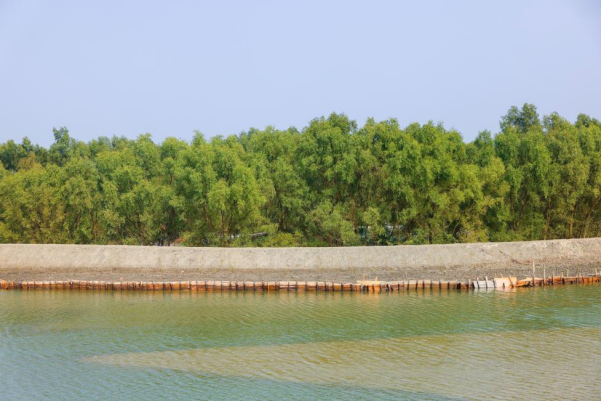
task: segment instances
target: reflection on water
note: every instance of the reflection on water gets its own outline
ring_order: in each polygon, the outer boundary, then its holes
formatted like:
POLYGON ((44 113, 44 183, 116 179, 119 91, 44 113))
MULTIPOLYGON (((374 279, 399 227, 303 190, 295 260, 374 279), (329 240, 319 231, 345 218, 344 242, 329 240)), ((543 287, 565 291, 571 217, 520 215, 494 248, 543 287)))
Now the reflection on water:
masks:
POLYGON ((259 293, 107 293, 44 291, 0 291, 0 398, 14 399, 51 398, 71 399, 142 398, 314 399, 319 398, 422 399, 600 399, 600 285, 577 285, 511 292, 464 293, 446 292, 397 294, 259 293))

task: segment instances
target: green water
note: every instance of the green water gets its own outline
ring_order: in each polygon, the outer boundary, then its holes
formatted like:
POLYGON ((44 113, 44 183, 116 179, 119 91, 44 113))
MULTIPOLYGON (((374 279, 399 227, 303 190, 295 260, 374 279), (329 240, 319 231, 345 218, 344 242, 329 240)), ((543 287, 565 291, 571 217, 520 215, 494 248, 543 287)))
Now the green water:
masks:
POLYGON ((156 293, 40 291, 0 291, 0 399, 396 399, 438 400, 459 399, 600 399, 600 315, 601 294, 599 285, 576 285, 522 290, 515 292, 418 292, 386 294, 328 293, 156 293))

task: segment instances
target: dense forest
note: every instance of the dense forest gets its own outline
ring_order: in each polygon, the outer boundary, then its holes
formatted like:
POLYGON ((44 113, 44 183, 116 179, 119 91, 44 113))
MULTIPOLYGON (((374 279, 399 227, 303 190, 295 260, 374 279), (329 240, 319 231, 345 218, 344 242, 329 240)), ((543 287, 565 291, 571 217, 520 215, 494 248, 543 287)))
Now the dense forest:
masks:
POLYGON ((122 137, 101 137, 86 144, 71 137, 66 128, 54 129, 54 142, 47 150, 25 139, 19 144, 11 140, 0 145, 0 243, 49 243, 214 246, 327 246, 412 244, 533 240, 600 236, 601 186, 601 126, 598 120, 580 114, 574 124, 555 113, 540 119, 534 106, 526 103, 522 108, 512 107, 501 120, 499 134, 484 131, 468 144, 457 131, 445 129, 441 124, 412 124, 402 129, 395 119, 377 122, 370 118, 362 128, 342 113, 312 120, 301 132, 294 128, 282 131, 269 127, 263 130, 252 129, 237 136, 206 138, 198 132, 190 142, 169 138, 157 145, 147 133, 132 141, 122 137))

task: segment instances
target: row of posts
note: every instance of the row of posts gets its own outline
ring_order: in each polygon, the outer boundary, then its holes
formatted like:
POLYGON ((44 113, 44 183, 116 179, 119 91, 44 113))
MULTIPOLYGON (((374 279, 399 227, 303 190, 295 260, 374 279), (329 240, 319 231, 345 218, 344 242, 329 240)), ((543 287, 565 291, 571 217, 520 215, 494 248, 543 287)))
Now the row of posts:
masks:
MULTIPOLYGON (((20 289, 24 290, 37 289, 79 290, 146 291, 170 291, 179 290, 202 291, 296 291, 300 290, 313 291, 330 291, 334 292, 347 291, 372 292, 383 292, 426 289, 435 290, 465 290, 478 288, 472 280, 458 281, 424 280, 417 280, 343 283, 320 281, 263 281, 259 282, 241 281, 173 281, 168 282, 116 281, 83 281, 79 280, 61 281, 8 281, 0 280, 0 289, 20 289)), ((600 282, 600 274, 595 275, 567 277, 559 276, 544 278, 529 278, 518 281, 519 286, 588 283, 600 282)))

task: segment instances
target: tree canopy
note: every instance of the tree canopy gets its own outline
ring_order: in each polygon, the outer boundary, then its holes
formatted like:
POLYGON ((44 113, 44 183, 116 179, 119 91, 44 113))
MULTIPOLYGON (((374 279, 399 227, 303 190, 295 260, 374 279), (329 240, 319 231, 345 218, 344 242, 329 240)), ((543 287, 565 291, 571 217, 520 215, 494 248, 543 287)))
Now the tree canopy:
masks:
POLYGON ((156 145, 148 133, 132 140, 121 137, 101 137, 86 143, 74 139, 66 128, 54 129, 54 142, 47 150, 25 139, 19 144, 12 140, 0 144, 0 243, 47 243, 218 246, 337 246, 512 241, 600 236, 601 182, 601 122, 582 113, 573 124, 555 113, 540 118, 534 105, 526 104, 521 108, 513 107, 501 118, 499 134, 482 131, 471 143, 465 143, 459 133, 440 124, 412 124, 402 129, 395 119, 377 122, 370 118, 362 127, 342 113, 314 119, 302 130, 252 129, 237 136, 206 138, 198 132, 190 142, 169 138, 156 145))

